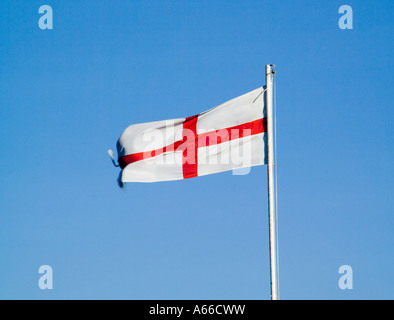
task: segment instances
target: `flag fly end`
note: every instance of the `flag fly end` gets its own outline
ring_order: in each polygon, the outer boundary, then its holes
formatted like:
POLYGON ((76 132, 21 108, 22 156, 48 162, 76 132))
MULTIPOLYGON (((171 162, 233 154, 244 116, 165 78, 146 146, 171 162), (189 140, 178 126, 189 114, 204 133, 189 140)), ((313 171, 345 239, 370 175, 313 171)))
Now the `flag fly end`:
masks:
POLYGON ((114 157, 114 153, 113 153, 112 149, 108 149, 107 152, 111 159, 113 164, 114 164, 115 167, 119 167, 119 164, 116 164, 114 157))

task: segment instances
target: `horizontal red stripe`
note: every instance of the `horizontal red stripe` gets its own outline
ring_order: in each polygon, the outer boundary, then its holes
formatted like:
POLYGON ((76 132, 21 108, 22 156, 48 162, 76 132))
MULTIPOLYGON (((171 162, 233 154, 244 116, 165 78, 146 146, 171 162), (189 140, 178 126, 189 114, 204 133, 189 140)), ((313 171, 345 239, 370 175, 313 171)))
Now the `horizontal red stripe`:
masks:
POLYGON ((260 119, 243 124, 235 126, 206 133, 199 134, 197 138, 198 140, 198 147, 204 147, 213 145, 244 137, 261 133, 266 131, 266 119, 260 119))

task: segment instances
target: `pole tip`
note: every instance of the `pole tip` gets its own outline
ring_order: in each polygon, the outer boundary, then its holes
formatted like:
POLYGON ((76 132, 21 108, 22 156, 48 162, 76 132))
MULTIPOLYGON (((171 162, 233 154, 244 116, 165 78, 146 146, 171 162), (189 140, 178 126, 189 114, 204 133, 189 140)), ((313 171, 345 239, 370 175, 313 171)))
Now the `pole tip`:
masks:
POLYGON ((268 64, 270 65, 266 65, 266 74, 268 75, 272 73, 273 74, 277 73, 276 72, 275 69, 275 65, 273 64, 268 64))

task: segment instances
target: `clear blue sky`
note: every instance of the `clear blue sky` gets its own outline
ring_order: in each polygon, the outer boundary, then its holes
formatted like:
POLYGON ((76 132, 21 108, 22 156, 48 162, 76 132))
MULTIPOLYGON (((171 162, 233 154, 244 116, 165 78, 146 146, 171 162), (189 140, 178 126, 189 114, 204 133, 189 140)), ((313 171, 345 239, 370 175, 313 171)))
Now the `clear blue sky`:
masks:
POLYGON ((234 176, 229 172, 182 181, 147 184, 128 184, 125 192, 117 187, 118 169, 113 167, 105 150, 114 148, 119 135, 129 124, 191 116, 265 84, 264 64, 274 63, 277 67, 277 119, 280 281, 281 299, 394 299, 394 289, 393 104, 394 2, 384 1, 103 1, 2 0, 0 4, 0 127, 1 155, 0 177, 0 299, 270 299, 266 166, 254 167, 248 176, 234 176), (338 8, 344 4, 352 5, 354 30, 340 30, 338 8), (53 267, 53 290, 40 290, 38 268, 45 263, 53 267), (53 7, 53 30, 40 30, 38 9, 43 3, 53 7), (353 290, 340 290, 338 268, 345 263, 353 268, 353 290))

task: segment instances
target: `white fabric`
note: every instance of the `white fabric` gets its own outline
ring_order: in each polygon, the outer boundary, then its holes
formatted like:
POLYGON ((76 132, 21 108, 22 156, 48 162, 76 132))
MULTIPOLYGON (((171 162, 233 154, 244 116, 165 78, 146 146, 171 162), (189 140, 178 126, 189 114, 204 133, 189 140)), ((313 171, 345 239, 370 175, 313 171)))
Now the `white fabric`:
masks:
POLYGON ((135 162, 128 165, 123 169, 122 176, 122 182, 151 182, 175 180, 183 179, 182 160, 182 152, 177 151, 175 152, 171 152, 154 157, 135 162))
POLYGON ((158 149, 182 139, 182 129, 185 118, 167 120, 145 123, 131 125, 123 132, 118 141, 117 147, 118 151, 118 157, 120 157, 129 154, 158 149))
POLYGON ((197 123, 197 134, 219 129, 231 127, 245 123, 265 117, 264 99, 263 88, 260 88, 226 102, 216 107, 204 112, 199 115, 199 119, 197 123))
POLYGON ((200 176, 236 169, 266 164, 265 149, 266 133, 260 133, 262 134, 257 134, 211 146, 198 148, 198 175, 200 176))

